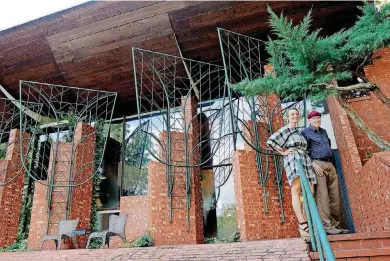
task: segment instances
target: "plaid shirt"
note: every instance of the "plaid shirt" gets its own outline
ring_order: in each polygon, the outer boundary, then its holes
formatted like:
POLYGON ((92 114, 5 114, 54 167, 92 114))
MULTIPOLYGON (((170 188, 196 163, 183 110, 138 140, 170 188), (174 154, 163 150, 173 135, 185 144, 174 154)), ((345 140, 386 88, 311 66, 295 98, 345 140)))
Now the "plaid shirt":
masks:
POLYGON ((290 186, 295 178, 299 177, 298 168, 298 160, 301 160, 307 179, 310 184, 316 184, 316 176, 314 170, 311 165, 311 160, 307 152, 307 143, 304 137, 300 133, 297 128, 289 128, 288 126, 284 126, 275 133, 271 135, 267 142, 268 146, 275 151, 280 150, 291 148, 296 148, 295 152, 289 154, 283 157, 284 169, 285 169, 290 186))

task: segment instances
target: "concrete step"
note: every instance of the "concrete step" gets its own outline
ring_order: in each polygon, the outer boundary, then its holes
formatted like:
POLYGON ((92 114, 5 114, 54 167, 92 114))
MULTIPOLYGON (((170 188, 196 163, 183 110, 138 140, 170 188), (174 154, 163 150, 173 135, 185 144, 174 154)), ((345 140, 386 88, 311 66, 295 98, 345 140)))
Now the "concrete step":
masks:
MULTIPOLYGON (((334 254, 337 261, 390 261, 390 247, 386 247, 388 248, 355 249, 345 250, 339 250, 333 251, 334 254)), ((309 256, 310 256, 311 260, 320 260, 317 252, 311 252, 309 256)))
POLYGON ((332 250, 339 250, 362 249, 368 249, 383 248, 390 247, 390 232, 382 232, 360 233, 340 235, 328 236, 331 246, 332 250))
MULTIPOLYGON (((0 261, 23 261, 27 260, 48 261, 70 260, 85 261, 125 260, 144 261, 166 261, 170 260, 175 261, 264 261, 309 261, 307 249, 307 245, 304 240, 298 238, 293 239, 282 239, 242 242, 230 243, 205 244, 187 245, 174 245, 153 247, 133 248, 114 248, 114 242, 110 242, 110 249, 100 249, 92 250, 88 249, 47 251, 34 251, 14 252, 0 253, 0 261)), ((116 240, 120 241, 119 237, 115 237, 111 240, 116 240)), ((49 242, 54 245, 53 241, 49 242)))
MULTIPOLYGON (((329 236, 328 238, 332 249, 335 256, 336 260, 341 261, 390 261, 390 231, 386 232, 360 233, 350 234, 329 236)), ((311 252, 310 255, 311 260, 319 260, 318 252, 311 252)))

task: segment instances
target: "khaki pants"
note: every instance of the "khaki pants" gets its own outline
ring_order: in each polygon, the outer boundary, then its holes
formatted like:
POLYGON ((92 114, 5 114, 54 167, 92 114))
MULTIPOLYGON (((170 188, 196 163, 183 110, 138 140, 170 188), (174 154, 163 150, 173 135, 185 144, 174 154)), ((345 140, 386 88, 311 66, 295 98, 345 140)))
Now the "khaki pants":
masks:
POLYGON ((314 160, 321 168, 324 172, 324 176, 316 176, 317 180, 316 188, 315 190, 316 202, 321 219, 326 229, 336 226, 340 223, 340 204, 339 189, 338 176, 335 168, 331 162, 327 162, 316 160, 314 160))

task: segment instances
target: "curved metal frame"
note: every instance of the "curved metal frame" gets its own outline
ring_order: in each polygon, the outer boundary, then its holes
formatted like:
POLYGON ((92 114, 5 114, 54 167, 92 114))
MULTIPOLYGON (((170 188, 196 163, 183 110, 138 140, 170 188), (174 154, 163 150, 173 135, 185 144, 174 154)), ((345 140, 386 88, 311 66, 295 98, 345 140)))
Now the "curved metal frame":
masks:
MULTIPOLYGON (((286 113, 288 108, 303 104, 299 102, 294 102, 289 105, 287 100, 281 100, 273 106, 269 104, 267 95, 254 97, 247 97, 234 90, 234 85, 245 80, 253 80, 264 75, 264 64, 261 58, 261 48, 264 48, 264 42, 258 39, 240 34, 220 28, 218 28, 218 32, 224 67, 225 69, 225 79, 229 89, 229 93, 231 113, 233 121, 235 149, 236 149, 240 139, 252 149, 255 151, 256 165, 265 202, 265 212, 268 213, 268 197, 266 187, 269 181, 269 170, 271 158, 275 168, 275 185, 278 191, 280 207, 282 212, 282 223, 285 219, 283 205, 282 177, 283 167, 280 155, 270 151, 268 147, 261 143, 274 132, 274 127, 276 123, 273 119, 282 117, 285 119, 282 115, 286 113), (264 127, 260 130, 258 124, 260 122, 264 123, 264 127), (282 104, 288 105, 282 109, 282 104), (235 101, 232 97, 239 97, 235 101)), ((306 103, 304 99, 303 106, 304 113, 306 109, 306 103)), ((306 121, 304 121, 304 126, 306 125, 306 121)), ((278 128, 282 127, 281 124, 278 128)))
POLYGON ((20 119, 21 132, 33 134, 27 149, 33 153, 29 154, 23 154, 21 149, 22 166, 33 181, 48 187, 47 194, 49 219, 47 229, 50 224, 57 223, 62 219, 68 219, 71 206, 73 188, 87 183, 100 174, 99 170, 102 164, 108 135, 117 94, 112 92, 88 89, 28 81, 20 81, 19 85, 20 119), (75 165, 76 150, 85 155, 90 152, 85 151, 83 145, 86 141, 93 139, 97 141, 95 148, 99 148, 99 151, 95 150, 93 158, 89 160, 85 160, 81 164, 75 165), (88 134, 80 136, 76 143, 77 123, 84 123, 94 128, 88 134), (26 113, 23 106, 25 102, 33 102, 41 105, 41 111, 31 109, 26 113), (92 169, 91 174, 84 177, 84 169, 92 169))
MULTIPOLYGON (((33 120, 27 117, 26 111, 31 110, 41 111, 42 107, 41 104, 23 101, 23 106, 20 110, 19 104, 19 100, 13 100, 6 98, 0 98, 0 104, 1 108, 0 115, 0 141, 7 139, 2 143, 6 143, 6 147, 1 149, 6 153, 7 149, 14 143, 9 143, 9 135, 12 129, 20 129, 20 117, 22 117, 24 121, 28 121, 31 123, 33 120)), ((22 162, 17 162, 19 163, 10 166, 6 169, 0 169, 0 179, 2 175, 6 175, 6 172, 11 169, 21 169, 13 176, 6 180, 6 176, 2 182, 0 182, 0 186, 4 186, 10 183, 16 179, 20 174, 24 168, 22 166, 22 162)), ((29 138, 24 138, 21 134, 19 142, 29 142, 32 140, 29 138)))
MULTIPOLYGON (((177 169, 184 169, 185 175, 185 197, 187 213, 190 207, 191 185, 191 173, 193 168, 200 168, 217 157, 222 140, 227 138, 232 133, 226 133, 226 128, 219 127, 230 117, 230 111, 226 109, 228 104, 228 92, 224 80, 224 72, 223 67, 216 65, 147 50, 132 48, 135 84, 137 99, 137 104, 140 126, 144 120, 140 115, 144 113, 159 111, 159 115, 153 114, 148 118, 150 123, 146 132, 152 142, 152 146, 148 147, 148 151, 153 158, 166 166, 166 178, 168 185, 168 195, 170 199, 170 219, 172 220, 172 206, 177 176, 177 169), (202 148, 210 141, 210 153, 202 158, 201 154, 202 148), (208 117, 208 122, 202 122, 201 117, 208 117), (179 159, 176 155, 185 155, 179 159), (192 103, 192 99, 196 100, 196 104, 192 103), (202 133, 202 127, 206 133, 202 133)), ((220 164, 213 164, 209 168, 218 168, 220 164)), ((224 156, 221 161, 226 160, 224 156)), ((187 225, 189 220, 187 215, 187 225)))

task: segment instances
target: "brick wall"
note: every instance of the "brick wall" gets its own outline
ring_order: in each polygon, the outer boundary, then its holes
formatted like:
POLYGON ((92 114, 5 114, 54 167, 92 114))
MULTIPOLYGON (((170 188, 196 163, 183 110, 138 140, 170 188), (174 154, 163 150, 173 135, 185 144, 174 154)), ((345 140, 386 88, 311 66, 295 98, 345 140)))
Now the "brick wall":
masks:
MULTIPOLYGON (((126 238, 128 242, 139 239, 141 237, 148 234, 149 219, 148 212, 148 195, 139 195, 137 196, 131 196, 121 197, 120 202, 120 215, 127 215, 127 220, 125 229, 126 233, 126 238)), ((120 247, 123 245, 123 241, 118 237, 114 237, 110 243, 110 248, 120 247)))
MULTIPOLYGON (((347 115, 335 98, 328 98, 329 109, 344 176, 354 222, 356 230, 360 232, 378 231, 390 229, 388 222, 384 217, 383 211, 387 211, 388 217, 388 203, 386 206, 382 200, 388 198, 388 192, 383 185, 387 184, 386 177, 382 176, 384 174, 383 159, 386 154, 375 154, 379 149, 355 124, 347 115), (367 156, 373 155, 371 159, 367 156)), ((349 101, 351 105, 368 125, 380 136, 390 141, 390 109, 384 105, 372 94, 370 96, 351 99, 349 101)), ((364 68, 366 75, 371 81, 379 86, 386 96, 390 96, 390 76, 389 72, 390 64, 390 48, 381 49, 374 53, 374 59, 373 64, 364 68)))
MULTIPOLYGON (((380 100, 371 92, 370 96, 362 97, 349 100, 352 106, 367 125, 375 131, 376 134, 390 142, 390 131, 388 131, 390 127, 390 108, 382 104, 380 100)), ((377 85, 387 97, 390 97, 390 48, 384 48, 376 51, 373 56, 373 64, 368 66, 364 67, 365 74, 369 80, 377 85)), ((362 163, 365 164, 372 153, 380 151, 380 149, 373 142, 369 140, 367 136, 351 121, 351 126, 362 163)))
MULTIPOLYGON (((237 221, 241 239, 244 241, 281 238, 290 238, 299 236, 298 231, 298 222, 293 211, 291 200, 291 191, 284 171, 282 178, 283 207, 285 218, 285 222, 281 224, 281 217, 282 213, 279 200, 279 195, 278 190, 275 184, 275 166, 273 157, 268 157, 264 154, 260 155, 263 163, 263 168, 264 174, 267 172, 266 168, 268 159, 268 172, 269 178, 266 187, 266 191, 268 199, 268 213, 265 213, 266 205, 263 188, 260 182, 260 175, 256 166, 256 153, 248 144, 244 144, 244 150, 239 150, 234 153, 233 160, 233 167, 234 185, 237 213, 237 221)), ((268 148, 266 141, 270 135, 268 122, 271 122, 273 130, 276 131, 283 126, 283 120, 281 112, 281 106, 278 106, 280 100, 274 95, 268 96, 258 96, 260 104, 268 103, 271 112, 259 112, 263 115, 268 115, 260 122, 256 122, 259 140, 261 148, 268 148), (274 108, 273 114, 269 115, 274 108)), ((248 129, 244 129, 244 135, 248 141, 254 144, 253 121, 247 121, 248 129)), ((270 73, 274 68, 271 66, 265 66, 266 73, 270 73)))
MULTIPOLYGON (((2 161, 1 175, 3 176, 3 182, 13 180, 1 188, 0 195, 1 198, 0 203, 0 248, 6 247, 12 244, 16 241, 20 214, 20 210, 22 205, 22 195, 24 183, 24 180, 26 173, 22 165, 20 154, 20 131, 17 129, 12 129, 9 135, 8 146, 7 148, 6 159, 2 161)), ((28 144, 30 135, 26 133, 23 133, 23 154, 27 153, 28 144)))
MULTIPOLYGON (((78 225, 78 229, 89 229, 91 220, 91 205, 92 201, 93 179, 90 179, 93 175, 95 171, 95 163, 94 159, 95 155, 95 143, 96 139, 95 128, 85 123, 79 122, 76 127, 74 137, 74 142, 75 146, 73 160, 74 158, 74 167, 72 175, 73 175, 75 184, 84 184, 72 188, 72 195, 71 208, 69 218, 72 219, 80 218, 78 225), (89 179, 89 182, 83 183, 89 179)), ((79 247, 85 247, 88 239, 84 236, 78 236, 78 241, 79 247)))
MULTIPOLYGON (((95 141, 96 137, 94 133, 95 129, 89 125, 84 123, 78 123, 75 130, 74 139, 74 149, 71 143, 61 142, 52 142, 48 171, 48 177, 50 182, 52 169, 54 165, 53 185, 67 185, 69 178, 69 171, 72 165, 73 169, 72 175, 76 184, 80 184, 89 179, 94 173, 94 155, 95 141), (72 147, 74 150, 72 158, 72 147), (56 164, 52 164, 55 160, 56 164), (73 166, 70 162, 73 161, 73 166)), ((92 198, 92 179, 81 186, 76 186, 71 189, 67 187, 53 187, 50 208, 50 221, 48 234, 55 235, 58 233, 58 226, 60 221, 66 218, 66 211, 68 190, 71 190, 71 205, 69 213, 69 219, 73 219, 80 218, 78 229, 90 229, 91 204, 92 198)), ((37 191, 34 191, 34 197, 31 222, 29 234, 28 247, 33 248, 38 247, 42 238, 46 233, 47 223, 49 218, 48 213, 41 214, 47 210, 48 199, 46 194, 49 187, 35 184, 37 191)), ((80 247, 84 247, 87 240, 84 235, 77 238, 80 247)), ((47 241, 44 245, 44 249, 55 249, 54 243, 47 241)), ((60 248, 69 248, 68 240, 60 248)))
POLYGON ((337 145, 337 148, 340 156, 342 167, 343 172, 345 179, 347 188, 351 181, 350 178, 357 172, 361 169, 362 165, 361 161, 354 136, 352 131, 352 127, 348 116, 336 99, 332 97, 327 100, 331 119, 337 145))
MULTIPOLYGON (((281 238, 290 238, 298 236, 297 221, 292 208, 290 187, 287 181, 285 173, 283 173, 283 184, 282 188, 283 196, 283 206, 285 217, 285 222, 281 224, 281 207, 280 207, 278 190, 275 184, 275 166, 273 162, 273 158, 269 156, 269 166, 268 171, 269 179, 267 183, 266 188, 268 199, 268 206, 269 212, 265 213, 266 202, 265 202, 263 188, 260 183, 260 178, 259 173, 256 167, 256 158, 255 151, 246 146, 244 150, 239 150, 234 153, 233 158, 233 169, 234 185, 237 213, 237 221, 241 239, 244 241, 281 238)), ((262 147, 266 146, 264 141, 269 137, 263 133, 260 137, 262 147)), ((256 125, 263 131, 268 124, 259 122, 256 125)), ((266 162, 265 155, 261 155, 264 163, 266 162)), ((249 126, 253 126, 253 122, 249 122, 249 126)), ((265 172, 265 164, 263 166, 265 172)))
MULTIPOLYGON (((180 167, 170 168, 175 178, 172 194, 172 205, 173 217, 171 222, 169 214, 170 212, 167 181, 166 176, 166 165, 161 163, 153 161, 149 163, 148 173, 149 213, 149 228, 156 245, 177 244, 189 244, 204 243, 201 184, 200 167, 189 167, 191 182, 191 193, 189 217, 189 230, 187 227, 187 215, 185 193, 185 182, 186 168, 180 167)), ((187 125, 187 134, 176 132, 171 132, 172 144, 172 152, 171 154, 172 162, 178 164, 183 164, 184 154, 184 135, 187 135, 188 144, 189 161, 191 165, 199 164, 200 153, 197 147, 199 136, 199 124, 196 116, 196 101, 193 99, 187 99, 183 97, 182 101, 183 115, 185 115, 185 122, 183 118, 183 124, 187 125)), ((166 131, 160 137, 160 141, 166 141, 166 131)))
POLYGON ((348 183, 349 199, 356 232, 375 232, 379 231, 390 230, 390 176, 390 151, 385 152, 375 153, 371 159, 365 164, 361 170, 351 177, 348 183))
MULTIPOLYGON (((46 198, 47 194, 47 185, 43 185, 35 182, 34 187, 35 185, 34 192, 33 203, 31 213, 30 226, 28 240, 28 248, 31 249, 37 248, 40 246, 40 242, 42 238, 46 233, 48 219, 47 206, 48 202, 46 198)), ((50 249, 54 249, 55 247, 54 242, 44 244, 50 249), (51 247, 47 245, 52 244, 51 247)))
MULTIPOLYGON (((72 143, 60 142, 52 142, 50 152, 49 163, 47 172, 48 180, 41 180, 40 183, 35 182, 35 187, 34 194, 29 233, 28 246, 30 248, 36 248, 40 246, 40 242, 45 234, 56 235, 58 232, 58 227, 59 223, 62 219, 66 219, 66 205, 68 187, 53 187, 51 204, 48 206, 48 192, 50 187, 46 185, 53 178, 53 184, 60 185, 67 185, 69 177, 70 161, 72 147, 72 143), (48 208, 50 209, 50 215, 49 217, 48 208), (47 225, 50 219, 50 226, 47 225), (54 165, 54 161, 57 163, 54 165)), ((51 250, 56 248, 53 241, 46 241, 43 246, 43 249, 51 250)), ((63 243, 62 248, 68 248, 68 245, 63 243)))

